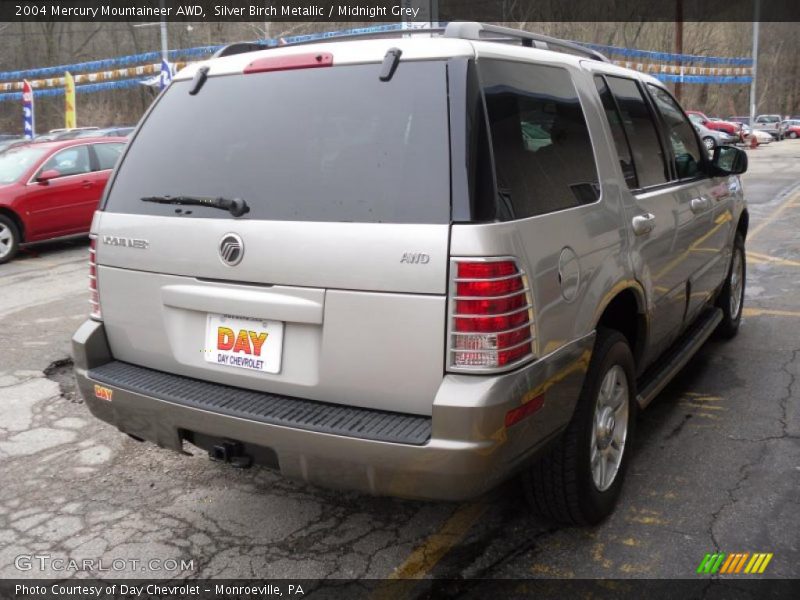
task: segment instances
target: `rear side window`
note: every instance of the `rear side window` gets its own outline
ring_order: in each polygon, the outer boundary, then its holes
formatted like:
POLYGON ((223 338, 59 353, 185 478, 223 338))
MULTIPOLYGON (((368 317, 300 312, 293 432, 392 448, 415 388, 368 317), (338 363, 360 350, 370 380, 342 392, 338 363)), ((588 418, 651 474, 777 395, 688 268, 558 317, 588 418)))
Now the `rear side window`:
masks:
POLYGON ((123 150, 124 145, 120 143, 107 143, 103 144, 96 144, 93 146, 98 162, 98 170, 106 170, 113 169, 123 150))
POLYGON ((567 70, 555 67, 481 59, 478 63, 483 88, 494 156, 500 218, 523 218, 569 208, 596 201, 599 197, 598 177, 591 143, 584 115, 574 86, 567 70))
POLYGON ((630 143, 634 163, 638 180, 638 186, 642 188, 665 183, 668 179, 667 164, 664 159, 663 153, 658 137, 656 124, 639 87, 635 81, 625 78, 607 76, 606 81, 616 101, 627 137, 630 143))
POLYGON ((656 86, 648 84, 648 88, 664 123, 666 134, 672 149, 673 159, 676 174, 678 179, 682 179, 695 177, 699 174, 702 161, 702 151, 693 127, 676 102, 666 91, 656 86))
POLYGON ((635 189, 639 187, 632 155, 619 110, 613 97, 603 77, 595 76, 595 82, 610 128, 619 159, 620 166, 629 189, 635 189))
MULTIPOLYGON (((210 77, 196 96, 189 95, 191 81, 176 81, 167 90, 141 128, 120 164, 105 207, 110 212, 176 216, 176 206, 142 202, 142 196, 188 196, 242 198, 251 209, 242 219, 342 222, 448 223, 450 219, 450 177, 446 63, 442 61, 402 62, 389 82, 380 81, 381 64, 374 64, 210 77)), ((192 218, 232 218, 228 212, 203 206, 192 206, 192 218)))

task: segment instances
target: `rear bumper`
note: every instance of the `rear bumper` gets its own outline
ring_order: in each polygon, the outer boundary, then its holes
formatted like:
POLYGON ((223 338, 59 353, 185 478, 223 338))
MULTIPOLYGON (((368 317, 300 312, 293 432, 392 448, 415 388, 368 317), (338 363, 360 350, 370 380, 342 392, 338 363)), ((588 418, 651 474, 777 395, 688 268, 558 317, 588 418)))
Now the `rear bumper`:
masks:
POLYGON ((91 370, 113 362, 102 323, 87 320, 72 338, 77 381, 90 412, 126 433, 176 451, 182 451, 186 440, 205 448, 216 439, 240 441, 256 462, 279 469, 284 476, 328 487, 352 489, 378 495, 445 500, 461 500, 475 497, 501 482, 537 455, 569 422, 587 369, 594 337, 592 333, 519 370, 494 377, 446 374, 435 398, 430 421, 430 436, 425 443, 412 444, 362 438, 259 421, 200 407, 196 403, 169 401, 163 397, 92 378, 91 370), (508 429, 504 423, 507 412, 542 394, 545 398, 541 409, 508 429), (111 401, 96 397, 95 383, 112 390, 111 401))

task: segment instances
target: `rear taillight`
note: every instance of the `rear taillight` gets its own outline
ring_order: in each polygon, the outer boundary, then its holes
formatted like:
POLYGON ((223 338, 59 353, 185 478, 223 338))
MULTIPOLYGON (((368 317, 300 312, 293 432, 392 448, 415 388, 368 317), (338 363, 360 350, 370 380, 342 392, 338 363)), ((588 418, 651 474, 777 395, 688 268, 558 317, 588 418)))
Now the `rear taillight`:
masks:
POLYGON ((90 317, 97 320, 101 320, 102 318, 97 281, 96 248, 97 239, 95 235, 90 235, 89 258, 89 303, 91 308, 90 313, 90 317))
POLYGON ((526 276, 514 258, 452 259, 449 307, 449 369, 456 371, 498 371, 513 368, 533 358, 534 350, 533 307, 526 276))

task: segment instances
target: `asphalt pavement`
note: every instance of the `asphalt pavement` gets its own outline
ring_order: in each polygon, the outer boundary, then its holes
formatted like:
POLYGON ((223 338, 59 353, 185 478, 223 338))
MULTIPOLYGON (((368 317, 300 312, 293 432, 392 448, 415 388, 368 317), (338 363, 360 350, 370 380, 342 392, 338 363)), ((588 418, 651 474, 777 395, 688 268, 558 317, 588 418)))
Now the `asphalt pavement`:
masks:
POLYGON ((76 394, 69 361, 69 337, 87 315, 87 243, 83 241, 37 246, 0 270, 0 577, 80 577, 435 578, 535 578, 539 577, 692 578, 705 553, 762 552, 774 554, 762 577, 800 577, 800 170, 800 141, 789 140, 752 150, 744 184, 751 212, 746 307, 740 333, 733 341, 711 340, 639 419, 634 454, 617 511, 603 524, 590 528, 562 528, 531 516, 514 481, 480 499, 461 504, 415 502, 325 490, 287 480, 261 467, 242 471, 211 462, 200 452, 187 457, 135 441, 91 417, 76 394), (49 567, 25 569, 18 557, 44 554, 54 557, 126 561, 123 570, 65 572, 49 567), (160 559, 159 568, 130 562, 160 559))

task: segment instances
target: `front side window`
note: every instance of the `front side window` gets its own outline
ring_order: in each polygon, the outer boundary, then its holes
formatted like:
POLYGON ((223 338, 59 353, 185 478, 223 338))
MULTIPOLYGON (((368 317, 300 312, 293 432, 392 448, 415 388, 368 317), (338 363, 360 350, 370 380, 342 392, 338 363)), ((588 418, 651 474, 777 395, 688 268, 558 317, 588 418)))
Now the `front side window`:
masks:
POLYGON ((695 177, 699 174, 703 155, 695 132, 689 121, 685 116, 675 100, 665 90, 648 83, 649 90, 662 117, 666 130, 666 134, 672 148, 675 171, 678 179, 683 179, 695 177))
POLYGON ((39 173, 50 170, 58 171, 60 177, 62 177, 87 173, 91 170, 89 154, 87 146, 75 146, 59 151, 46 161, 39 173))
POLYGON ((523 218, 565 209, 596 201, 599 197, 598 177, 590 138, 582 108, 568 71, 562 68, 486 59, 478 62, 485 100, 496 171, 500 219, 523 218))
POLYGON ((642 188, 665 183, 668 179, 667 174, 667 167, 657 133, 657 129, 653 116, 637 83, 633 80, 620 77, 608 76, 606 80, 619 108, 624 128, 630 143, 637 175, 639 188, 642 188))

